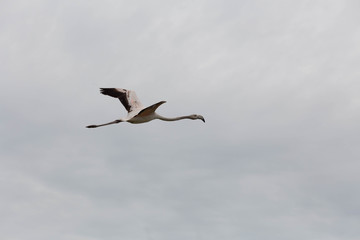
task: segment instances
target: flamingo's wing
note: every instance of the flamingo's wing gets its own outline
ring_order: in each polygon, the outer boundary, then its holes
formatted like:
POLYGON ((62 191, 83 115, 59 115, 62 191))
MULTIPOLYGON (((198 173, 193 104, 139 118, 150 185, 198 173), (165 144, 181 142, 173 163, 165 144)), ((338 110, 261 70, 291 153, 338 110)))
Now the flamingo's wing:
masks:
POLYGON ((143 117, 153 114, 159 106, 167 102, 165 101, 161 101, 157 103, 143 109, 137 114, 137 116, 142 117, 143 117))
POLYGON ((115 98, 118 98, 125 108, 129 113, 133 111, 138 111, 144 108, 143 107, 143 106, 136 95, 134 91, 120 88, 100 88, 101 93, 115 98))

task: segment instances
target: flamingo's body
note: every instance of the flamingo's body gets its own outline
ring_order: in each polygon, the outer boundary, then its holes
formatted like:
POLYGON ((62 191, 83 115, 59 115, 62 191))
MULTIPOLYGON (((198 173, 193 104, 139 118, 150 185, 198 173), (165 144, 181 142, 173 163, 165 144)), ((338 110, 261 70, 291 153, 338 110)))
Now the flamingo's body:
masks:
POLYGON ((100 88, 101 93, 115 98, 118 98, 128 112, 127 118, 122 118, 108 123, 97 125, 90 125, 86 128, 94 128, 122 122, 127 122, 135 124, 141 123, 145 123, 151 121, 155 119, 159 119, 165 121, 175 121, 183 119, 193 119, 191 120, 199 119, 205 122, 204 118, 200 115, 195 114, 173 118, 169 118, 159 115, 155 112, 158 107, 167 101, 161 101, 148 107, 144 108, 143 106, 137 97, 134 91, 118 88, 100 88))

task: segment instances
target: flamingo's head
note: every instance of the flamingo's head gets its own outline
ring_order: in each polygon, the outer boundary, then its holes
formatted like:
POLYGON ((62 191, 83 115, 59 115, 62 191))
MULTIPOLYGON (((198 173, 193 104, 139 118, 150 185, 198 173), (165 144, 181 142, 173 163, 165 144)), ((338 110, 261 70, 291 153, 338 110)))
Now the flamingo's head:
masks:
POLYGON ((193 120, 199 119, 203 121, 205 124, 205 120, 203 116, 202 115, 194 114, 189 117, 193 120))

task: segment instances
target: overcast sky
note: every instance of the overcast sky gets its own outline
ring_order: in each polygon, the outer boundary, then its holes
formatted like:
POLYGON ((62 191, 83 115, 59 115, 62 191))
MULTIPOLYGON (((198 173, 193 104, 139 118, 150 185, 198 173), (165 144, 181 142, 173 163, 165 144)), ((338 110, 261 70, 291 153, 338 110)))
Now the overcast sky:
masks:
POLYGON ((358 240, 360 235, 360 126, 360 3, 356 0, 274 0, 225 0, 141 1, 2 0, 0 4, 0 215, 0 236, 6 240, 193 240, 358 240), (158 113, 170 117, 195 113, 204 115, 206 122, 186 120, 175 122, 154 121, 140 126, 126 123, 88 130, 85 125, 108 122, 127 115, 118 100, 99 94, 99 87, 117 87, 135 90, 143 105, 147 106, 162 100, 168 101, 158 109, 158 113))

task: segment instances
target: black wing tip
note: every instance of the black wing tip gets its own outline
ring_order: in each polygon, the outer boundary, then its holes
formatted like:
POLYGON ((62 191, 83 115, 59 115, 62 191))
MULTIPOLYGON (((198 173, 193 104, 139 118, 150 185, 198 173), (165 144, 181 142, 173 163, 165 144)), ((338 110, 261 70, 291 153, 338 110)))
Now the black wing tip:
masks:
POLYGON ((107 88, 100 88, 100 91, 103 95, 104 92, 104 90, 105 92, 107 88))
POLYGON ((106 95, 112 96, 114 93, 114 92, 118 92, 114 89, 116 88, 100 88, 100 93, 106 95))
POLYGON ((111 90, 111 89, 115 89, 113 88, 100 88, 100 92, 103 94, 111 90))
POLYGON ((119 88, 100 88, 100 92, 103 94, 108 95, 110 93, 124 93, 128 91, 127 89, 119 88))

